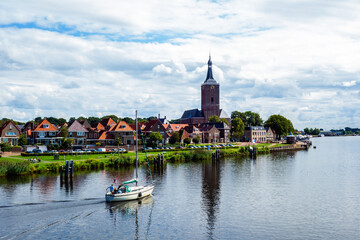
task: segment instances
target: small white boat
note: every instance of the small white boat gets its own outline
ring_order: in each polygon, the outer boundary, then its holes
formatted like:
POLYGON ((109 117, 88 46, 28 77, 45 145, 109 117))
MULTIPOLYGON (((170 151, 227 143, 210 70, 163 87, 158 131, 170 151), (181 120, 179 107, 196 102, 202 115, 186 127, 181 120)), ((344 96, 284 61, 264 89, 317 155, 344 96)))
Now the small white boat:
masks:
POLYGON ((120 188, 121 193, 114 193, 109 191, 105 194, 105 198, 107 202, 112 202, 127 201, 139 199, 146 197, 152 194, 154 187, 153 185, 145 186, 137 186, 129 187, 125 184, 124 186, 120 188))
MULTIPOLYGON (((114 189, 113 186, 107 188, 107 193, 106 191, 105 198, 106 202, 114 202, 127 201, 139 199, 143 198, 152 194, 154 187, 152 184, 145 186, 137 186, 138 180, 138 155, 137 157, 138 149, 138 137, 137 135, 138 131, 137 114, 137 110, 136 112, 136 178, 129 181, 123 182, 122 183, 118 188, 119 189, 114 189), (136 183, 136 186, 127 186, 130 184, 134 184, 132 183, 136 183)), ((152 182, 152 177, 148 159, 147 159, 151 180, 152 182)))

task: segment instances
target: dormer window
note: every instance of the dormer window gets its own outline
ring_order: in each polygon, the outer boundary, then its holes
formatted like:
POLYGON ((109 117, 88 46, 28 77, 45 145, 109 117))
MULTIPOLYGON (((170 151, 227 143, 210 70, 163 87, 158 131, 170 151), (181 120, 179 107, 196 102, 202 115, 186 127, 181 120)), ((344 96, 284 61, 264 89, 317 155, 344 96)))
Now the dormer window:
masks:
POLYGON ((120 128, 126 128, 126 125, 121 125, 120 128))
POLYGON ((49 128, 49 124, 43 124, 43 128, 49 128))
POLYGON ((9 128, 12 129, 12 124, 10 124, 9 128))

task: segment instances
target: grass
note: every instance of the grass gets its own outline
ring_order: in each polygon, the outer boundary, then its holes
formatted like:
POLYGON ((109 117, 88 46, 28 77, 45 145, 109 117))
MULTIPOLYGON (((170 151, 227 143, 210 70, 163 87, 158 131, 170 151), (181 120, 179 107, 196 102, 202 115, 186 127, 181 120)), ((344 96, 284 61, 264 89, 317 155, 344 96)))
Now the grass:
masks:
MULTIPOLYGON (((112 154, 108 153, 92 155, 88 154, 60 155, 59 160, 55 160, 53 156, 43 156, 39 155, 36 159, 41 159, 41 163, 30 163, 28 160, 35 157, 23 156, 18 156, 4 157, 0 158, 0 176, 8 175, 7 176, 33 173, 58 172, 61 165, 64 165, 64 161, 74 160, 74 170, 86 170, 103 169, 107 167, 114 168, 135 165, 136 152, 130 152, 128 153, 112 154)), ((150 163, 152 163, 154 158, 158 156, 159 153, 164 153, 164 160, 170 162, 183 162, 200 161, 208 159, 211 159, 211 154, 215 151, 214 149, 210 151, 203 149, 188 149, 180 151, 169 151, 163 150, 153 151, 147 154, 150 163)), ((224 148, 220 148, 220 153, 222 157, 245 155, 249 154, 250 146, 240 146, 242 147, 224 148)), ((266 154, 270 152, 270 148, 289 145, 290 144, 277 144, 263 143, 256 145, 257 153, 260 154, 266 154)), ((138 152, 138 158, 140 164, 146 163, 146 156, 144 152, 138 152)))

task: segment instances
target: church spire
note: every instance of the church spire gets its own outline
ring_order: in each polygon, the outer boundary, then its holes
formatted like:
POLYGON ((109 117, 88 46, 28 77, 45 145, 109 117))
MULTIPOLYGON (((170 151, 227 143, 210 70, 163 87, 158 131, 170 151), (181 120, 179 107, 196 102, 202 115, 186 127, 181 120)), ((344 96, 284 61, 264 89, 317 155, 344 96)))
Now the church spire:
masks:
POLYGON ((204 82, 204 84, 217 84, 217 83, 213 76, 212 69, 212 63, 211 56, 209 53, 208 68, 206 79, 204 82))
POLYGON ((205 82, 210 79, 215 79, 213 78, 212 69, 212 65, 211 56, 209 53, 208 67, 207 76, 205 82))

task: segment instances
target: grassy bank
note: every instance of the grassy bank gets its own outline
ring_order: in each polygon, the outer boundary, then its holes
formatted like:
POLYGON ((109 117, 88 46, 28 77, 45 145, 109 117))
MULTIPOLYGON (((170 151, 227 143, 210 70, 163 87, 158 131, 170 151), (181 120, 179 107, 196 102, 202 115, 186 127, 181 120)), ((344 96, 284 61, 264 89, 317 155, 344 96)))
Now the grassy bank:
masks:
MULTIPOLYGON (((64 165, 64 161, 69 160, 74 160, 74 170, 91 170, 109 168, 119 168, 125 166, 135 165, 136 154, 132 152, 119 154, 108 154, 88 155, 84 154, 80 155, 68 155, 60 156, 60 160, 55 160, 53 156, 37 156, 41 159, 41 163, 30 163, 29 156, 17 156, 0 158, 0 176, 4 176, 50 172, 58 172, 61 165, 64 165)), ((192 149, 194 150, 170 151, 157 150, 147 154, 150 162, 153 163, 153 159, 160 153, 164 153, 164 160, 168 162, 191 162, 211 159, 211 155, 214 150, 209 151, 202 149, 192 149)), ((232 148, 220 149, 220 153, 221 157, 237 156, 249 154, 250 146, 243 146, 232 148)), ((264 144, 257 144, 257 154, 269 154, 271 147, 278 147, 278 145, 264 144)), ((139 164, 143 164, 146 163, 146 157, 145 153, 138 153, 139 164)))

